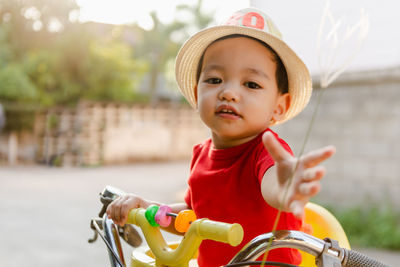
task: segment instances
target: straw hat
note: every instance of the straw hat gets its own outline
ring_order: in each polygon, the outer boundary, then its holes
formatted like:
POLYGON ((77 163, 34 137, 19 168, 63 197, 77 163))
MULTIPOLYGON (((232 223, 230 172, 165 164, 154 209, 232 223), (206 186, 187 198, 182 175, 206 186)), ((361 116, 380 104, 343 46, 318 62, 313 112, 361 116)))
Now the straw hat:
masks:
POLYGON ((288 75, 289 93, 291 96, 291 104, 284 118, 275 124, 282 123, 294 117, 304 109, 310 99, 312 91, 312 84, 310 75, 308 70, 303 62, 296 54, 282 39, 281 34, 270 18, 259 9, 251 8, 247 8, 238 11, 231 16, 228 21, 219 26, 210 27, 203 30, 190 37, 183 45, 178 53, 175 64, 175 75, 180 90, 189 103, 193 108, 197 108, 197 106, 194 89, 197 83, 196 78, 197 70, 199 61, 205 50, 212 42, 222 37, 235 34, 240 34, 256 38, 268 44, 280 57, 286 69, 288 75))

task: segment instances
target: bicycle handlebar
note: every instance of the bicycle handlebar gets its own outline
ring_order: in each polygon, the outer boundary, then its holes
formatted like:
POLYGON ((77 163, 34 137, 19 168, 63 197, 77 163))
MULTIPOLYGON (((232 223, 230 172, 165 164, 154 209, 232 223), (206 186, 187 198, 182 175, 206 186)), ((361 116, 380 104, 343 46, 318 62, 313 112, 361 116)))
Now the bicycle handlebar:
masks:
POLYGON ((389 266, 381 262, 371 258, 357 251, 344 249, 345 253, 344 261, 343 262, 343 266, 348 267, 363 267, 367 266, 382 267, 387 267, 389 266))
POLYGON ((208 219, 198 219, 191 224, 187 233, 182 241, 176 249, 171 249, 166 243, 160 232, 159 228, 151 226, 148 222, 145 216, 145 209, 141 208, 130 210, 128 217, 127 223, 134 224, 138 226, 142 229, 148 245, 155 256, 157 264, 162 265, 186 266, 196 252, 200 244, 203 239, 208 239, 229 244, 233 246, 236 246, 240 244, 243 238, 243 228, 238 224, 231 224, 213 221, 208 219))
POLYGON ((246 245, 230 262, 227 266, 237 263, 244 262, 249 262, 253 261, 267 251, 277 248, 292 248, 304 251, 318 258, 325 253, 341 262, 341 266, 348 267, 363 267, 367 266, 382 267, 387 267, 389 266, 377 260, 371 258, 359 252, 338 247, 327 247, 328 242, 298 231, 293 231, 281 230, 274 233, 266 233, 255 238, 246 245))

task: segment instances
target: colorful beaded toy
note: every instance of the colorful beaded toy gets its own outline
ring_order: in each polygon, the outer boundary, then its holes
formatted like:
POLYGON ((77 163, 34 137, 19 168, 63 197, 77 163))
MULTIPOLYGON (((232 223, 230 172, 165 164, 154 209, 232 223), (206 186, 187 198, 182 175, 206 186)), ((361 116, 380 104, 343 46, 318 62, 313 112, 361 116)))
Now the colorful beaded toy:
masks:
POLYGON ((171 222, 171 217, 175 217, 175 221, 174 226, 177 231, 182 233, 186 233, 191 223, 195 221, 197 218, 195 214, 192 210, 182 210, 177 214, 170 212, 173 210, 169 206, 165 205, 158 206, 156 205, 150 205, 145 212, 145 216, 150 225, 154 227, 162 226, 163 227, 168 227, 171 222))

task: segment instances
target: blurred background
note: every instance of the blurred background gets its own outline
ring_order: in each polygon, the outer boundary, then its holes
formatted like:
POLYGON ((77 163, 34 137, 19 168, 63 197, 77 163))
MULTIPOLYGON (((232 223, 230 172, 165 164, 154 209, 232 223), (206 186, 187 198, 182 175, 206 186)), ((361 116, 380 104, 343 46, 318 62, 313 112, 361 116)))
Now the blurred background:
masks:
MULTIPOLYGON (((285 41, 303 58, 313 77, 314 94, 309 105, 300 115, 283 125, 274 128, 291 146, 296 154, 300 152, 320 91, 321 69, 317 63, 327 52, 317 52, 317 39, 325 2, 317 0, 298 1, 226 0, 159 1, 21 0, 0 0, 0 171, 1 221, 0 266, 70 266, 107 266, 107 253, 101 241, 91 246, 86 241, 92 234, 88 223, 100 210, 98 194, 107 183, 161 202, 181 202, 186 185, 192 146, 209 137, 209 132, 179 93, 174 78, 174 60, 179 47, 192 34, 205 27, 217 25, 238 9, 253 5, 267 12, 281 31, 285 41)), ((369 32, 361 48, 354 48, 355 39, 350 38, 335 47, 339 64, 354 53, 358 53, 349 69, 326 89, 306 150, 330 144, 336 145, 337 153, 326 165, 328 173, 323 182, 322 191, 313 201, 330 208, 342 223, 353 245, 362 248, 373 247, 367 252, 395 262, 400 261, 400 39, 398 32, 400 3, 393 0, 344 1, 338 0, 330 4, 332 14, 340 22, 337 32, 342 40, 348 27, 357 24, 363 8, 369 19, 369 32)))

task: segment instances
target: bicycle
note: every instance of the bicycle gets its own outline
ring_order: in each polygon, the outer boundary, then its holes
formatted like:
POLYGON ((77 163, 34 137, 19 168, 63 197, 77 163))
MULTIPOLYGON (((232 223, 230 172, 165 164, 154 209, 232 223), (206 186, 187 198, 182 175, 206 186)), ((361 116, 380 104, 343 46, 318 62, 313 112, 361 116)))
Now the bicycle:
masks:
MULTIPOLYGON (((95 231, 95 235, 89 242, 94 242, 100 234, 108 249, 111 267, 122 267, 126 266, 121 246, 120 237, 133 247, 139 247, 142 241, 137 231, 130 224, 138 226, 142 231, 149 247, 133 249, 130 267, 145 267, 166 266, 187 267, 196 256, 196 252, 203 239, 209 239, 230 244, 235 247, 241 243, 243 236, 243 228, 238 224, 231 224, 204 219, 196 219, 186 214, 182 215, 180 221, 182 231, 186 231, 181 242, 168 244, 164 239, 154 220, 155 212, 159 208, 146 210, 141 208, 131 210, 128 217, 128 223, 123 227, 115 225, 105 214, 108 205, 116 198, 124 193, 120 190, 107 185, 100 194, 100 199, 103 205, 98 218, 91 219, 91 228, 95 231)), ((300 266, 337 267, 341 266, 356 267, 374 266, 379 267, 389 266, 351 249, 346 236, 337 220, 326 210, 320 206, 312 203, 306 206, 306 223, 309 227, 305 231, 314 231, 313 235, 300 231, 282 230, 257 236, 240 250, 225 267, 232 267, 254 265, 271 266, 296 266, 291 264, 275 262, 261 262, 255 260, 267 251, 277 248, 292 248, 300 250, 303 257, 303 261, 300 266), (329 238, 321 239, 317 237, 328 233, 329 238)), ((180 216, 175 214, 170 214, 164 210, 163 216, 180 216)))

